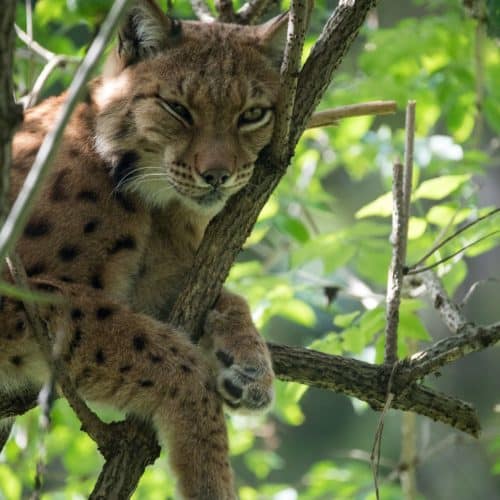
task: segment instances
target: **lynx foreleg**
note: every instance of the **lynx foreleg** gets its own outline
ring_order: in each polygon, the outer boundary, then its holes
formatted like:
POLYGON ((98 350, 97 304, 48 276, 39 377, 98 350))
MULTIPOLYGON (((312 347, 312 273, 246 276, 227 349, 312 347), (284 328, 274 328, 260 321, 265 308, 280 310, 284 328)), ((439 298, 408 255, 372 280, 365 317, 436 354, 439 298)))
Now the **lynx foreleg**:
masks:
POLYGON ((273 389, 272 385, 274 376, 270 354, 264 340, 260 335, 253 323, 247 303, 242 297, 223 290, 214 308, 207 316, 205 327, 205 333, 202 343, 217 371, 217 388, 226 403, 230 408, 247 412, 262 411, 269 407, 273 398, 273 389))

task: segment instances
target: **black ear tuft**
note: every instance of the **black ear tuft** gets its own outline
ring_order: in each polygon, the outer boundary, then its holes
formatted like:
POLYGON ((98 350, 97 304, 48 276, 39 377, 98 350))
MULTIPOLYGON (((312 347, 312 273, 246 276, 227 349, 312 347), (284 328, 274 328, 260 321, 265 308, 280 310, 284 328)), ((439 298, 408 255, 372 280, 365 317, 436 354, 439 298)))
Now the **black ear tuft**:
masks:
POLYGON ((176 42, 182 34, 182 26, 180 22, 172 19, 163 13, 155 3, 151 0, 138 0, 132 4, 125 16, 118 33, 118 47, 117 54, 124 67, 152 56, 176 42))

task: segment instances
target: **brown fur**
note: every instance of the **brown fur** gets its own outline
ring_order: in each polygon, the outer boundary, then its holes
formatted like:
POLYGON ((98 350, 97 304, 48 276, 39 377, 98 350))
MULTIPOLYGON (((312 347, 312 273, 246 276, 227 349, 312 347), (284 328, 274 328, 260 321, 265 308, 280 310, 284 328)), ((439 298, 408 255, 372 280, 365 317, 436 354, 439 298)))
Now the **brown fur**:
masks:
MULTIPOLYGON (((214 310, 208 315, 203 346, 193 346, 187 337, 163 322, 188 270, 208 222, 223 206, 226 200, 249 181, 257 154, 270 140, 279 81, 275 47, 284 25, 282 18, 262 26, 249 28, 217 24, 184 23, 181 30, 150 1, 145 0, 134 3, 120 32, 118 50, 109 61, 104 74, 90 85, 88 99, 78 106, 68 126, 45 188, 17 246, 34 287, 51 288, 65 300, 55 308, 41 309, 54 339, 54 352, 64 360, 70 376, 81 395, 152 419, 162 439, 167 441, 183 498, 224 500, 234 498, 231 470, 227 458, 227 439, 222 408, 223 400, 232 408, 260 411, 271 403, 273 374, 268 350, 253 325, 247 305, 241 298, 224 291, 214 310)), ((25 322, 24 311, 18 303, 4 298, 1 305, 0 385, 14 391, 47 380, 48 369, 25 322)), ((48 99, 26 113, 24 124, 14 140, 13 198, 18 191, 40 145, 66 96, 48 99)))

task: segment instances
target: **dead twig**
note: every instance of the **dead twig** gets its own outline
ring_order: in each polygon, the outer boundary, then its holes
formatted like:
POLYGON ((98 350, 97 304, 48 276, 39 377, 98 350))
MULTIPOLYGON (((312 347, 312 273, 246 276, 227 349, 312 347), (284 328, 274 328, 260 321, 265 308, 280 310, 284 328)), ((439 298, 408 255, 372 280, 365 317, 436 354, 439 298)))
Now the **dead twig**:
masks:
POLYGON ((395 113, 397 110, 397 106, 395 101, 369 101, 371 102, 360 103, 338 107, 313 113, 306 126, 307 129, 336 125, 340 119, 352 117, 371 115, 383 115, 395 113))

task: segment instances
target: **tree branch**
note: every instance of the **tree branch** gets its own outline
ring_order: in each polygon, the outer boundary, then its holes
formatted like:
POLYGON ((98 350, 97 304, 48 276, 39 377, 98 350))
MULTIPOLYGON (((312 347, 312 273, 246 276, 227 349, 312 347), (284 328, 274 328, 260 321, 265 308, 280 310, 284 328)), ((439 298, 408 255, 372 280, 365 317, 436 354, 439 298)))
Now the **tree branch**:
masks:
POLYGON ((372 102, 358 103, 339 107, 313 113, 306 126, 307 129, 335 125, 339 119, 351 117, 371 115, 382 115, 395 113, 397 109, 396 101, 370 101, 372 102))
POLYGON ((266 12, 269 8, 272 3, 279 3, 274 0, 249 0, 238 10, 236 14, 235 19, 239 24, 253 24, 257 22, 266 12))

